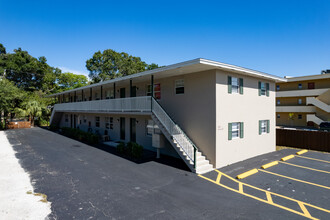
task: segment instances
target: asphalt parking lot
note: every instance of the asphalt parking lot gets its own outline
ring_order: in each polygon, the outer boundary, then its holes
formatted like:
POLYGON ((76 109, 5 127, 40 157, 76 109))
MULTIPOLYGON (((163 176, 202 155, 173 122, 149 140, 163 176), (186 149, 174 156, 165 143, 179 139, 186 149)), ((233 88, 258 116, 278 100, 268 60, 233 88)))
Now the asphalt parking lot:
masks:
POLYGON ((264 169, 270 172, 279 174, 280 176, 260 171, 241 180, 234 179, 237 175, 281 158, 296 153, 298 150, 286 149, 259 156, 206 174, 202 177, 185 170, 152 160, 141 163, 135 163, 103 149, 96 148, 40 128, 8 130, 6 134, 24 170, 30 174, 32 184, 35 192, 46 194, 51 204, 52 213, 48 217, 52 219, 280 219, 300 219, 311 218, 330 219, 329 204, 330 170, 330 154, 308 152, 285 162, 311 168, 312 170, 283 163, 264 169), (295 179, 288 179, 283 175, 295 179), (303 157, 309 157, 314 159, 307 159, 303 157))
POLYGON ((296 214, 302 216, 312 219, 330 219, 330 154, 318 152, 294 150, 290 149, 282 152, 277 155, 273 154, 260 156, 243 162, 238 163, 222 169, 216 170, 201 176, 204 179, 222 187, 242 195, 296 214), (243 179, 237 179, 237 176, 247 171, 252 173, 243 179), (261 168, 264 164, 271 164, 269 167, 261 168), (297 152, 303 153, 297 156, 297 152))

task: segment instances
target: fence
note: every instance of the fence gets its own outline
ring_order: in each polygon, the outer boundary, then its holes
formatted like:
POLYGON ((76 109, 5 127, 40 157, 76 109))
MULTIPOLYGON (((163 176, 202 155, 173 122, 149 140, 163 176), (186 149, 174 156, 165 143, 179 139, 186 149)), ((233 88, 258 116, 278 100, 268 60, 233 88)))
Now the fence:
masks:
POLYGON ((8 122, 7 127, 7 129, 11 129, 26 128, 31 128, 31 124, 30 121, 18 121, 16 122, 8 122))
POLYGON ((314 131, 291 130, 284 129, 276 129, 276 145, 281 146, 285 146, 299 148, 321 151, 330 152, 330 132, 314 131))

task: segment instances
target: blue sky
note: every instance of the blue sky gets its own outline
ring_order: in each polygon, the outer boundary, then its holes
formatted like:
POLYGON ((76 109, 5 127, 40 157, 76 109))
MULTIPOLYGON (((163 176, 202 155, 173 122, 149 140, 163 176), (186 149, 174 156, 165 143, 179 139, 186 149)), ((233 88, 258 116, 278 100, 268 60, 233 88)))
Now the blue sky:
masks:
POLYGON ((330 69, 330 1, 326 0, 300 1, 293 0, 261 1, 254 0, 246 1, 192 1, 100 1, 30 1, 0 0, 0 43, 4 44, 8 52, 20 47, 36 57, 43 56, 47 58, 50 65, 79 73, 89 74, 84 64, 97 50, 113 49, 119 52, 123 51, 141 58, 148 63, 156 63, 162 65, 167 65, 200 57, 249 68, 280 76, 294 76, 314 74, 319 74, 322 69, 330 69))

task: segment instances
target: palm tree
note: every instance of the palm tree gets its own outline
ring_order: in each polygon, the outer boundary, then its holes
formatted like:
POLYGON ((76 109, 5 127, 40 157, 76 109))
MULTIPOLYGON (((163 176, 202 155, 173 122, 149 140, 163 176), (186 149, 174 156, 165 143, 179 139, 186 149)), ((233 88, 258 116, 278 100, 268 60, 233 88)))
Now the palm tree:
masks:
POLYGON ((35 117, 39 117, 42 115, 42 111, 43 107, 41 106, 40 102, 36 101, 32 100, 34 101, 29 101, 23 104, 23 108, 17 108, 16 111, 18 115, 26 117, 27 116, 28 116, 30 121, 31 121, 31 125, 34 126, 34 123, 35 117))

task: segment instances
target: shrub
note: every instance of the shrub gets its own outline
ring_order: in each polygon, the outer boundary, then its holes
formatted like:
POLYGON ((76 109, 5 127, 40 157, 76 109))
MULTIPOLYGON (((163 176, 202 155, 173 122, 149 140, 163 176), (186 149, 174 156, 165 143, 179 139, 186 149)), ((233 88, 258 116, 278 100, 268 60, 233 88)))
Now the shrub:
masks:
POLYGON ((142 157, 143 151, 143 146, 140 145, 134 142, 129 142, 126 144, 122 142, 120 142, 117 146, 117 151, 121 154, 123 154, 133 158, 138 159, 142 157))
POLYGON ((126 148, 125 143, 124 142, 121 142, 117 145, 117 149, 118 153, 123 154, 125 154, 126 148))
POLYGON ((95 134, 89 132, 85 132, 78 129, 73 128, 63 127, 62 130, 62 134, 64 135, 80 141, 86 142, 89 144, 97 144, 99 141, 99 136, 95 134))

